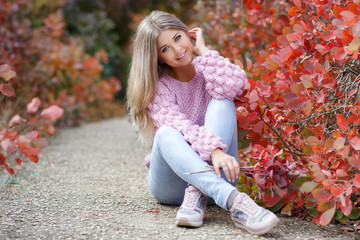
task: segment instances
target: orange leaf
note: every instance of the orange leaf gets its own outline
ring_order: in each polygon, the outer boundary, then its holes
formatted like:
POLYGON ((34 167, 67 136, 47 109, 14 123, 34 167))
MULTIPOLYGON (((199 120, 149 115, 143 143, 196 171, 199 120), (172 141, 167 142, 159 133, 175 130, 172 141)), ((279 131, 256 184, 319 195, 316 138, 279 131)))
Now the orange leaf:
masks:
POLYGON ((348 128, 348 123, 347 118, 346 120, 343 114, 339 114, 335 117, 337 118, 337 122, 340 128, 343 132, 346 132, 348 128))
POLYGON ((293 6, 288 10, 288 14, 291 16, 296 16, 297 14, 297 9, 299 9, 295 6, 293 6))
POLYGON ((342 194, 343 194, 344 191, 341 189, 335 186, 330 190, 330 191, 333 196, 336 197, 342 194))
POLYGON ((353 181, 354 186, 358 188, 360 188, 360 173, 356 173, 354 176, 353 181))
POLYGON ((318 202, 322 202, 330 200, 332 197, 332 195, 330 194, 324 189, 320 187, 317 188, 312 191, 312 195, 316 201, 317 200, 318 202))
POLYGON ((250 71, 252 67, 252 62, 247 56, 246 59, 246 67, 248 71, 250 71))

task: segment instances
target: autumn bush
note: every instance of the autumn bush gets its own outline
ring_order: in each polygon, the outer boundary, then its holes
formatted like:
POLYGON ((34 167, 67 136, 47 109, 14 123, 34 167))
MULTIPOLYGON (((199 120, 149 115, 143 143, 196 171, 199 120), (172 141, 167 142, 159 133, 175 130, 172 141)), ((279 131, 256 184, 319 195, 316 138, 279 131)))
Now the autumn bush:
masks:
POLYGON ((2 124, 0 128, 0 152, 1 164, 9 173, 14 174, 14 169, 9 166, 15 162, 20 163, 28 159, 37 163, 40 149, 45 146, 46 138, 55 133, 55 125, 70 126, 79 124, 85 121, 90 121, 122 114, 124 108, 114 102, 114 93, 121 89, 120 81, 114 77, 103 78, 104 64, 108 63, 108 53, 103 49, 99 49, 91 54, 86 52, 84 40, 78 35, 71 35, 66 32, 63 7, 66 1, 60 0, 52 1, 0 0, 0 60, 2 81, 0 85, 0 117, 2 124), (28 157, 21 158, 21 154, 28 157))
MULTIPOLYGON (((317 224, 326 225, 333 219, 345 223, 352 219, 359 219, 360 162, 359 158, 360 142, 359 134, 360 126, 360 60, 359 56, 360 36, 360 0, 345 1, 335 0, 251 1, 200 1, 197 6, 198 15, 209 39, 221 53, 243 67, 247 72, 250 85, 247 92, 237 101, 240 156, 247 168, 247 174, 251 178, 242 178, 237 186, 262 201, 264 205, 275 211, 281 210, 281 213, 309 218, 317 224)), ((355 226, 354 231, 360 230, 355 226)))

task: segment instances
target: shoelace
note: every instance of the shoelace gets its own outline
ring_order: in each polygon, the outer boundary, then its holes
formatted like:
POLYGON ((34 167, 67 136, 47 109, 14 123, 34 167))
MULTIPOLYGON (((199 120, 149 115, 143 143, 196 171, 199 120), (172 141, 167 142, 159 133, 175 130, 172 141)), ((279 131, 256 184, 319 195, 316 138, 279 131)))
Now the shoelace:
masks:
POLYGON ((240 208, 245 210, 248 214, 253 215, 255 215, 259 208, 259 207, 249 196, 245 195, 244 195, 240 204, 239 205, 240 208))
POLYGON ((193 208, 196 206, 198 200, 201 195, 200 191, 195 188, 189 189, 190 188, 186 189, 185 194, 183 205, 184 207, 193 208))

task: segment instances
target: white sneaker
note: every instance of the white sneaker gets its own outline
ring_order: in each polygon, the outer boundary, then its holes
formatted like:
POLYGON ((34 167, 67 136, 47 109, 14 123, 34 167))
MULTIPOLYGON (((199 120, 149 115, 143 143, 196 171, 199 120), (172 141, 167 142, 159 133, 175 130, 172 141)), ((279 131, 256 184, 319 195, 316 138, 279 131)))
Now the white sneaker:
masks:
POLYGON ((193 186, 186 187, 185 193, 184 200, 177 213, 176 218, 176 223, 178 226, 199 227, 203 225, 204 214, 206 209, 207 203, 206 196, 201 193, 198 189, 193 186))
POLYGON ((275 214, 268 210, 257 205, 248 195, 244 193, 240 193, 234 200, 232 208, 230 210, 232 219, 236 227, 244 229, 253 234, 259 235, 264 234, 268 232, 280 221, 275 214))

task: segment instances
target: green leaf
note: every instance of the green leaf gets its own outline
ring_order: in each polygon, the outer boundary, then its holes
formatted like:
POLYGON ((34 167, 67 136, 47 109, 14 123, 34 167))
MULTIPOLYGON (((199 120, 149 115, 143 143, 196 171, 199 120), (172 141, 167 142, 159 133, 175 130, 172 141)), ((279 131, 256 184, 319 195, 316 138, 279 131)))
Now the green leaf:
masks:
POLYGON ((304 137, 315 136, 315 135, 312 130, 308 129, 305 129, 301 131, 301 133, 304 137))
POLYGON ((343 214, 340 210, 336 210, 334 218, 337 220, 341 219, 344 215, 343 214))
POLYGON ((243 149, 249 146, 251 142, 251 139, 245 139, 238 141, 238 147, 239 149, 243 149))
POLYGON ((299 177, 297 178, 296 179, 294 183, 295 185, 296 186, 300 188, 301 185, 306 182, 310 180, 310 178, 308 177, 299 177))
POLYGON ((319 213, 317 209, 313 208, 315 209, 310 209, 309 212, 309 216, 313 218, 314 217, 319 213))
POLYGON ((313 191, 313 189, 319 184, 315 182, 305 182, 301 185, 300 190, 302 193, 306 192, 308 193, 312 191, 313 191))
POLYGON ((354 207, 351 212, 348 216, 349 218, 355 220, 359 218, 360 217, 360 213, 359 208, 355 207, 354 207))
POLYGON ((281 201, 280 200, 277 204, 271 207, 268 207, 267 209, 273 212, 277 212, 280 211, 280 210, 283 206, 283 202, 281 201))

